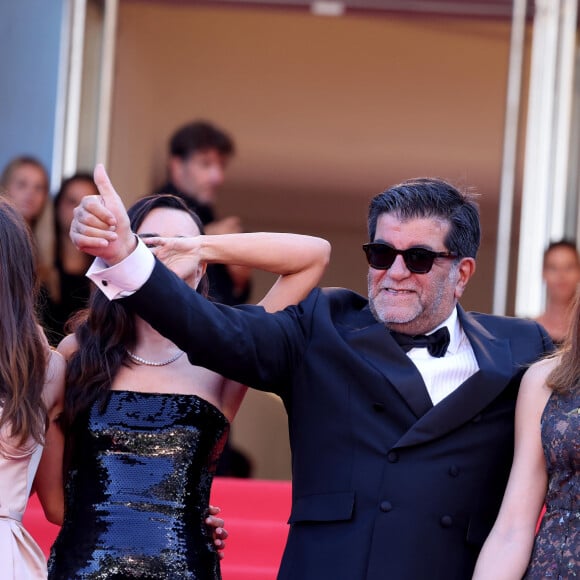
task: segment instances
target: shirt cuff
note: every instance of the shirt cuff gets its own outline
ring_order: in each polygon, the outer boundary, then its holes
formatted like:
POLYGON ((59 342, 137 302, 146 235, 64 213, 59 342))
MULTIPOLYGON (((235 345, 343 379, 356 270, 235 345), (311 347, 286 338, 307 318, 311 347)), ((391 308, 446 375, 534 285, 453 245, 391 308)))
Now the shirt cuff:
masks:
POLYGON ((86 274, 89 279, 96 284, 109 300, 121 298, 129 296, 136 292, 149 279, 155 264, 155 259, 153 254, 139 237, 136 249, 122 261, 115 265, 110 267, 100 258, 96 258, 86 274))

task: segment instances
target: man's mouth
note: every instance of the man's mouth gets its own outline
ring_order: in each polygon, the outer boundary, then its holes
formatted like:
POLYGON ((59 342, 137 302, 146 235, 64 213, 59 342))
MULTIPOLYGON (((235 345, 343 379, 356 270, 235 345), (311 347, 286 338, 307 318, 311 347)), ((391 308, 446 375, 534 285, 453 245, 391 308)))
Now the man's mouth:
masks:
POLYGON ((402 289, 389 288, 385 288, 382 290, 391 295, 408 295, 413 293, 413 291, 412 290, 402 289))

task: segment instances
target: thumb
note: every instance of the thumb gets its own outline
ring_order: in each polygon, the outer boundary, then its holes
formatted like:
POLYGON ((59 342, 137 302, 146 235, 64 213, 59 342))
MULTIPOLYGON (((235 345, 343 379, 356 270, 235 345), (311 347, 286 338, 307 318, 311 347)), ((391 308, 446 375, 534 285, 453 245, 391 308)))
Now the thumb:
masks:
POLYGON ((103 200, 105 207, 115 214, 119 211, 124 211, 124 206, 122 200, 115 190, 105 169, 103 163, 96 164, 94 171, 94 180, 98 190, 103 200))

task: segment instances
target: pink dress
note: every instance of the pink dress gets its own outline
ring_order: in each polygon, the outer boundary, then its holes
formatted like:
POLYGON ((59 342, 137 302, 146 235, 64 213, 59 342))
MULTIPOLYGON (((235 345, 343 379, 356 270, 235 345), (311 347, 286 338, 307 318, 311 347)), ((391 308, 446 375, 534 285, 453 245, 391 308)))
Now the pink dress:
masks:
POLYGON ((2 580, 47 580, 46 558, 38 545, 22 525, 23 516, 42 451, 42 446, 31 439, 26 445, 18 445, 16 441, 8 436, 9 430, 6 426, 0 432, 0 567, 2 580))

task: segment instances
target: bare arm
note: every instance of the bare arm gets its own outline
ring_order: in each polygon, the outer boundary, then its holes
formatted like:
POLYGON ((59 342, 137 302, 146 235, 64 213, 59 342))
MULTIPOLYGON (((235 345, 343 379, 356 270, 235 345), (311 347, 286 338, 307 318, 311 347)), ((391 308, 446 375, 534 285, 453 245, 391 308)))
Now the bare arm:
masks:
POLYGON ((39 466, 34 481, 34 487, 44 511, 46 518, 52 523, 61 525, 63 520, 64 506, 63 481, 63 468, 64 436, 58 422, 58 418, 63 408, 65 362, 62 356, 51 350, 44 393, 45 400, 48 407, 48 415, 49 423, 45 439, 45 443, 39 466))
POLYGON ((185 276, 184 270, 195 267, 199 263, 220 263, 264 270, 279 275, 278 280, 259 303, 267 310, 271 312, 279 310, 304 298, 319 282, 329 261, 330 253, 330 245, 327 241, 317 237, 285 233, 256 232, 249 233, 201 236, 190 238, 149 238, 146 243, 154 245, 156 255, 173 269, 185 276))
POLYGON ((534 541, 536 524, 544 502, 547 485, 547 471, 541 441, 540 421, 542 413, 551 392, 545 384, 546 379, 556 363, 553 359, 534 364, 525 374, 522 380, 516 409, 515 444, 514 459, 502 505, 495 524, 482 549, 475 569, 474 580, 520 580, 524 574, 530 559, 534 541))
MULTIPOLYGON (((209 235, 228 234, 243 233, 242 224, 240 218, 236 216, 230 216, 225 218, 211 222, 205 225, 205 232, 209 235)), ((241 295, 245 293, 251 278, 251 268, 234 264, 226 264, 226 267, 232 281, 235 295, 241 295)))

